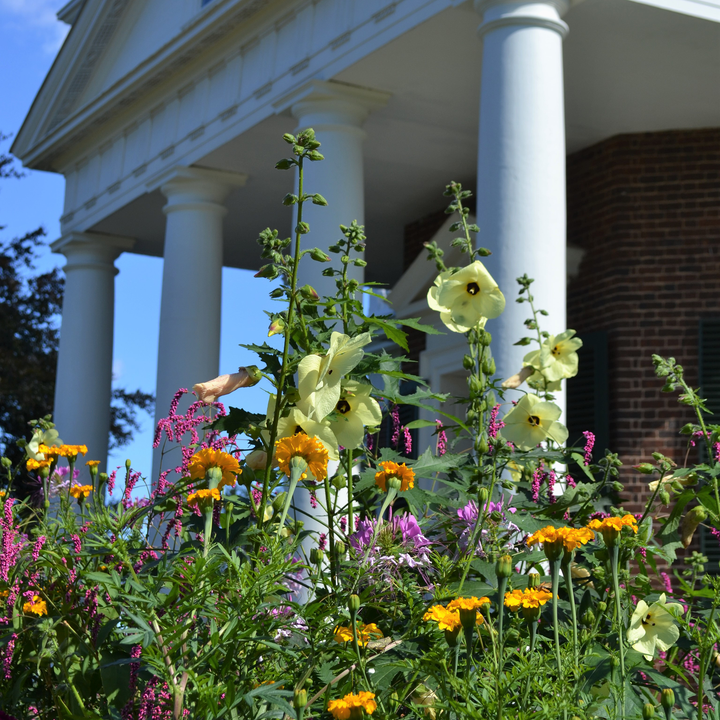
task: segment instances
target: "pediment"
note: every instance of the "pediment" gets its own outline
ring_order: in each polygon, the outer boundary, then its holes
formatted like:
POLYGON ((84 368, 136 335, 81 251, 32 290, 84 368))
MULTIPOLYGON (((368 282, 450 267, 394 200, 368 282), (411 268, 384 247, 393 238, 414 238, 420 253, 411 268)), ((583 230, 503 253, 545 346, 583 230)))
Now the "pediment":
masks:
MULTIPOLYGON (((397 318, 422 316, 427 310, 426 295, 438 274, 435 264, 427 259, 427 252, 421 252, 393 287, 388 297, 397 318)), ((444 262, 449 267, 467 265, 467 256, 462 253, 459 248, 452 246, 452 242, 460 233, 450 233, 450 226, 457 221, 457 215, 453 214, 448 217, 443 225, 431 238, 444 252, 444 262)), ((467 221, 471 224, 475 222, 474 216, 469 215, 467 221)))
POLYGON ((164 46, 182 32, 183 26, 200 11, 200 3, 192 0, 85 0, 61 49, 37 96, 13 146, 13 152, 22 158, 29 148, 36 146, 74 116, 100 99, 134 70, 148 61, 164 46))

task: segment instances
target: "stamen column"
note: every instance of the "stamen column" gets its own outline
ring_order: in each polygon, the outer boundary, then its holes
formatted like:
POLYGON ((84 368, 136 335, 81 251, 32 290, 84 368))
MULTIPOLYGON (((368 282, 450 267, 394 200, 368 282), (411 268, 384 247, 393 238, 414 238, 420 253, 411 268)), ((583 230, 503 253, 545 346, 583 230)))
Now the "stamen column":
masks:
POLYGON ((101 460, 100 470, 105 470, 108 452, 112 375, 114 314, 114 278, 118 271, 113 263, 121 253, 134 247, 134 239, 80 232, 67 234, 52 244, 53 252, 65 254, 67 261, 64 271, 66 275, 57 369, 54 408, 54 420, 61 438, 66 444, 85 444, 88 448, 88 459, 101 460))
POLYGON ((516 278, 525 272, 535 280, 532 290, 537 306, 550 312, 542 327, 553 334, 566 330, 566 228, 565 145, 562 41, 569 28, 559 17, 569 8, 569 0, 475 0, 475 8, 483 17, 478 33, 483 43, 482 78, 480 108, 477 201, 477 222, 480 228, 479 242, 493 251, 486 264, 509 301, 501 318, 487 323, 493 335, 492 347, 499 374, 507 378, 520 369, 524 355, 530 348, 513 345, 521 336, 535 334, 524 327, 523 322, 530 314, 529 305, 514 303, 517 292, 516 278))

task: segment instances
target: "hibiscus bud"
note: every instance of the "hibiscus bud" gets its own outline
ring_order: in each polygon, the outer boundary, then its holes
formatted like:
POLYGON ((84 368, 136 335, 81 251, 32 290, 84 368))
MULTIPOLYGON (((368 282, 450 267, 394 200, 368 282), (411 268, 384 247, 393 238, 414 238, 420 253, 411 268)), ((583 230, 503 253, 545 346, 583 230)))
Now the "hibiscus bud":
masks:
POLYGON ((532 572, 528 574, 528 587, 532 589, 540 586, 541 582, 541 577, 537 572, 532 572))
POLYGON ((478 338, 479 342, 482 346, 486 347, 490 346, 492 341, 492 337, 491 333, 485 330, 480 330, 478 334, 478 338))
POLYGON ((269 325, 268 338, 275 334, 282 334, 285 329, 285 321, 281 318, 277 318, 269 325))
POLYGON ((465 354, 463 358, 463 365, 464 369, 469 370, 473 370, 475 367, 475 361, 471 355, 465 354))
POLYGON ((667 506, 670 502, 670 495, 668 491, 664 490, 659 493, 659 497, 662 504, 667 506))
POLYGON ((254 471, 264 470, 267 465, 267 453, 261 450, 255 450, 245 457, 245 464, 254 471))
POLYGON ((496 574, 498 578, 509 578, 512 574, 512 560, 511 556, 507 555, 503 555, 497 560, 495 568, 496 574))
POLYGON ((307 300, 315 301, 319 299, 319 295, 318 294, 313 287, 307 284, 299 289, 300 294, 307 300))
POLYGON ((661 704, 664 710, 668 711, 672 710, 675 704, 675 698, 673 690, 669 688, 662 689, 661 698, 661 704))
POLYGON ((332 481, 332 484, 335 489, 338 490, 344 489, 347 485, 347 479, 343 476, 335 476, 332 481))
POLYGON ((651 474, 655 471, 655 467, 648 463, 641 463, 632 467, 642 474, 651 474))
POLYGON ((481 436, 476 439, 475 444, 475 448, 477 452, 481 455, 487 454, 489 447, 487 440, 481 436))
POLYGON ((237 373, 228 374, 222 375, 212 380, 194 385, 193 390, 196 394, 199 400, 208 403, 214 402, 219 397, 230 393, 242 387, 251 387, 257 384, 261 380, 262 376, 261 372, 257 366, 239 367, 237 373))
POLYGON ((314 248, 310 250, 310 255, 313 260, 320 262, 329 262, 330 258, 328 255, 318 248, 314 248))
POLYGON ((685 516, 682 524, 681 541, 686 549, 691 543, 695 531, 701 522, 707 519, 707 511, 701 506, 696 506, 689 511, 685 516))
POLYGON ((348 601, 348 609, 351 614, 354 614, 358 612, 360 608, 360 597, 356 594, 351 594, 351 595, 348 601))
POLYGON ((307 704, 307 692, 303 689, 295 690, 293 699, 293 703, 296 710, 302 708, 304 708, 307 704))
POLYGON ((505 380, 501 385, 504 389, 516 389, 532 375, 535 369, 531 366, 527 366, 522 368, 519 372, 505 380))
POLYGON ((486 357, 483 361, 482 367, 483 371, 486 375, 491 376, 495 374, 496 368, 496 363, 492 357, 486 357))
POLYGON ((642 715, 643 720, 652 720, 655 716, 655 706, 650 702, 644 704, 643 708, 642 715))

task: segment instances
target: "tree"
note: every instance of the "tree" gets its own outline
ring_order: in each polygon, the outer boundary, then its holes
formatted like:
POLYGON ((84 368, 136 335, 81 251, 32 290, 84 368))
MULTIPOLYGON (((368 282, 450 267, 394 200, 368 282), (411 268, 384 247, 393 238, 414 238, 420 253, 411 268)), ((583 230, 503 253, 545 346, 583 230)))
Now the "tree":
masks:
MULTIPOLYGON (((41 227, 22 236, 0 244, 0 450, 15 462, 23 455, 14 441, 27 436, 29 420, 46 416, 53 408, 59 338, 59 322, 65 280, 57 268, 35 275, 39 251, 44 245, 45 230, 41 227)), ((139 430, 138 411, 153 412, 154 396, 140 391, 129 392, 117 388, 113 392, 110 437, 110 448, 119 448, 129 443, 134 431, 139 430)), ((0 179, 21 178, 22 174, 16 170, 12 156, 0 153, 0 179)), ((0 133, 0 141, 7 138, 0 133)))

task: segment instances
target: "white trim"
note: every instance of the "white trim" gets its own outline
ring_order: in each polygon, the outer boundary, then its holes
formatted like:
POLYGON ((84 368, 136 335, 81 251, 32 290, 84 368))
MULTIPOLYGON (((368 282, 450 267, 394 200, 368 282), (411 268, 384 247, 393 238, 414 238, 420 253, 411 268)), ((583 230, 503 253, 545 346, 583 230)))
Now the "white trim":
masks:
POLYGON ((632 2, 653 6, 658 8, 691 16, 716 22, 720 22, 720 2, 717 0, 629 0, 632 2))

